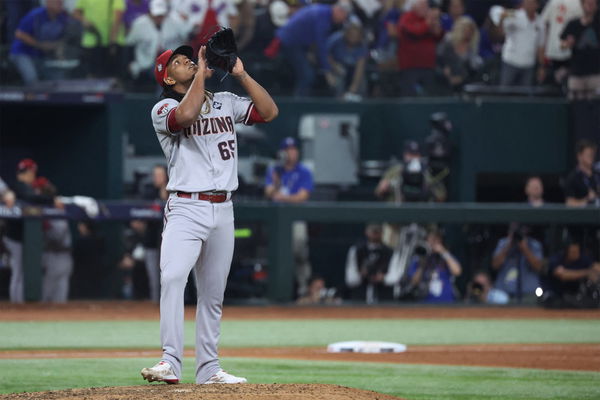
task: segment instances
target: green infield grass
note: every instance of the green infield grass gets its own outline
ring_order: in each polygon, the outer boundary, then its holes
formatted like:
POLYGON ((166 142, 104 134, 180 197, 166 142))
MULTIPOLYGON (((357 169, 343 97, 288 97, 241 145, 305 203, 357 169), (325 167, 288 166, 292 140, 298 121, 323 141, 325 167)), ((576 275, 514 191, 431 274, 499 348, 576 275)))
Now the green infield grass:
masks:
MULTIPOLYGON (((583 400, 600 398, 600 373, 522 369, 388 364, 384 363, 361 363, 228 358, 221 361, 224 368, 236 374, 247 377, 251 383, 315 383, 334 384, 375 391, 415 400, 420 399, 451 400, 474 399, 530 400, 545 399, 583 400)), ((7 393, 55 390, 81 387, 124 386, 144 384, 139 373, 140 368, 153 365, 157 360, 144 358, 125 359, 60 359, 0 360, 0 393, 7 393)), ((188 357, 184 362, 184 383, 193 383, 194 360, 188 357)))
MULTIPOLYGON (((483 320, 377 319, 356 319, 334 320, 319 319, 315 320, 273 320, 223 321, 220 347, 324 346, 333 342, 351 340, 366 340, 391 341, 414 345, 500 343, 600 343, 600 320, 527 320, 519 319, 483 320)), ((0 327, 0 350, 37 349, 50 349, 151 348, 159 346, 159 321, 77 321, 33 322, 1 322, 0 327)), ((194 322, 187 321, 185 327, 185 346, 194 346, 194 322)))

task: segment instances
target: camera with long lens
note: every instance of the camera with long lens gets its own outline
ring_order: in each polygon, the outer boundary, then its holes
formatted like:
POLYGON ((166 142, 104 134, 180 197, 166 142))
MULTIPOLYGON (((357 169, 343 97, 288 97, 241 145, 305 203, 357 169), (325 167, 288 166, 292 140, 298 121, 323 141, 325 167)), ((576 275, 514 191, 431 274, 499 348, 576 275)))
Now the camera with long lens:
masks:
POLYGON ((440 177, 441 180, 449 174, 452 152, 452 148, 449 136, 453 128, 452 124, 445 112, 435 112, 430 117, 431 134, 425 140, 425 153, 428 158, 428 167, 433 177, 440 177))

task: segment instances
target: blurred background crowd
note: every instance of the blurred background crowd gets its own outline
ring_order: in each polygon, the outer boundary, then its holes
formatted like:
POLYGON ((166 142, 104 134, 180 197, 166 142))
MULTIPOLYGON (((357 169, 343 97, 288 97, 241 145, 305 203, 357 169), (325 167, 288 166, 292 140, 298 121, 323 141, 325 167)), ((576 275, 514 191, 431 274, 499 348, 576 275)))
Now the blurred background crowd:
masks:
POLYGON ((371 0, 313 2, 306 0, 49 0, 2 0, 0 4, 0 85, 30 84, 49 79, 114 78, 114 85, 132 91, 154 91, 152 72, 155 57, 166 49, 189 43, 196 49, 214 32, 215 26, 232 27, 237 37, 239 53, 249 71, 274 95, 317 96, 335 96, 351 101, 365 97, 430 96, 450 95, 492 87, 525 88, 538 87, 537 94, 568 95, 574 98, 590 98, 598 95, 600 84, 599 12, 596 0, 371 0))
MULTIPOLYGON (((0 87, 42 90, 60 82, 103 82, 111 89, 158 94, 152 71, 156 55, 186 43, 198 49, 218 26, 232 27, 237 37, 239 54, 247 70, 274 95, 294 97, 324 96, 352 103, 374 98, 457 96, 479 93, 556 96, 591 105, 600 97, 600 13, 597 0, 362 0, 317 3, 301 0, 0 0, 0 87)), ((509 223, 505 226, 370 223, 349 229, 299 221, 292 225, 296 301, 301 304, 338 304, 345 301, 370 303, 410 301, 448 303, 456 302, 501 304, 539 301, 551 307, 598 307, 600 300, 600 171, 598 152, 600 128, 586 138, 571 133, 572 143, 560 151, 570 163, 570 171, 562 177, 531 175, 523 178, 516 193, 504 194, 499 181, 481 182, 483 189, 477 200, 520 202, 533 209, 551 204, 598 209, 598 224, 589 226, 509 223), (321 256, 324 244, 338 248, 321 256)), ((381 170, 358 183, 357 168, 355 120, 326 120, 336 127, 335 142, 303 146, 296 137, 285 137, 267 161, 240 153, 240 186, 237 199, 290 203, 325 200, 358 200, 399 204, 457 201, 451 184, 457 160, 452 121, 445 112, 435 112, 429 118, 430 133, 422 141, 407 140, 397 158, 374 167, 381 170), (328 147, 337 151, 320 162, 315 152, 310 166, 303 162, 303 150, 328 147), (331 192, 323 173, 334 171, 339 192, 331 192), (347 186, 357 188, 353 193, 343 192, 347 186)), ((105 230, 90 218, 70 227, 64 220, 44 221, 43 301, 64 302, 69 298, 158 299, 160 291, 159 260, 161 221, 133 220, 117 231, 105 230), (111 236, 116 232, 122 239, 117 259, 104 257, 111 236)), ((0 178, 0 197, 6 208, 25 203, 62 209, 71 203, 94 208, 94 201, 60 196, 35 159, 23 158, 0 178)), ((226 297, 257 300, 265 296, 267 233, 259 225, 241 225, 226 297)), ((24 301, 23 254, 23 220, 1 220, 0 294, 16 303, 24 301)), ((167 166, 155 162, 139 177, 133 170, 134 154, 129 154, 130 142, 125 147, 126 198, 154 203, 159 211, 167 197, 167 166)), ((240 152, 263 134, 239 130, 240 152)), ((222 90, 238 91, 232 80, 221 74, 214 82, 222 90)), ((600 127, 598 110, 584 105, 590 126, 600 127)), ((324 129, 314 117, 299 127, 300 141, 308 142, 302 131, 311 124, 324 129)))

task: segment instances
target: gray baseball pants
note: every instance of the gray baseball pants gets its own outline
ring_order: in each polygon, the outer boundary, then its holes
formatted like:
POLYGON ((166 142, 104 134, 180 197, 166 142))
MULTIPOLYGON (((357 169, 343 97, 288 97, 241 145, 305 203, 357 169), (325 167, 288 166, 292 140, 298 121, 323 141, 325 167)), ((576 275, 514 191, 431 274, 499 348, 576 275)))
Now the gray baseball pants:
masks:
POLYGON ((189 273, 193 267, 197 288, 196 333, 196 383, 204 383, 220 369, 217 351, 220 329, 223 297, 233 255, 234 243, 234 226, 233 205, 231 201, 219 203, 175 197, 171 195, 165 207, 165 222, 160 258, 161 280, 160 315, 160 328, 163 351, 162 360, 170 363, 177 377, 181 380, 184 336, 184 291, 189 273))

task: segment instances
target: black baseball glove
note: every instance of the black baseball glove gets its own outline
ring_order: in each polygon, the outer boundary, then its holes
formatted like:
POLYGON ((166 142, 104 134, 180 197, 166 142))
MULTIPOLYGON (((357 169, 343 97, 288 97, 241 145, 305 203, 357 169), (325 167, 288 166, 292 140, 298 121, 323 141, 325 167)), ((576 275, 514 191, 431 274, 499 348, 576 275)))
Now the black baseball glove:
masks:
POLYGON ((206 47, 206 57, 207 63, 210 68, 218 68, 230 73, 235 65, 237 60, 237 47, 232 29, 226 28, 215 32, 208 41, 206 47))

